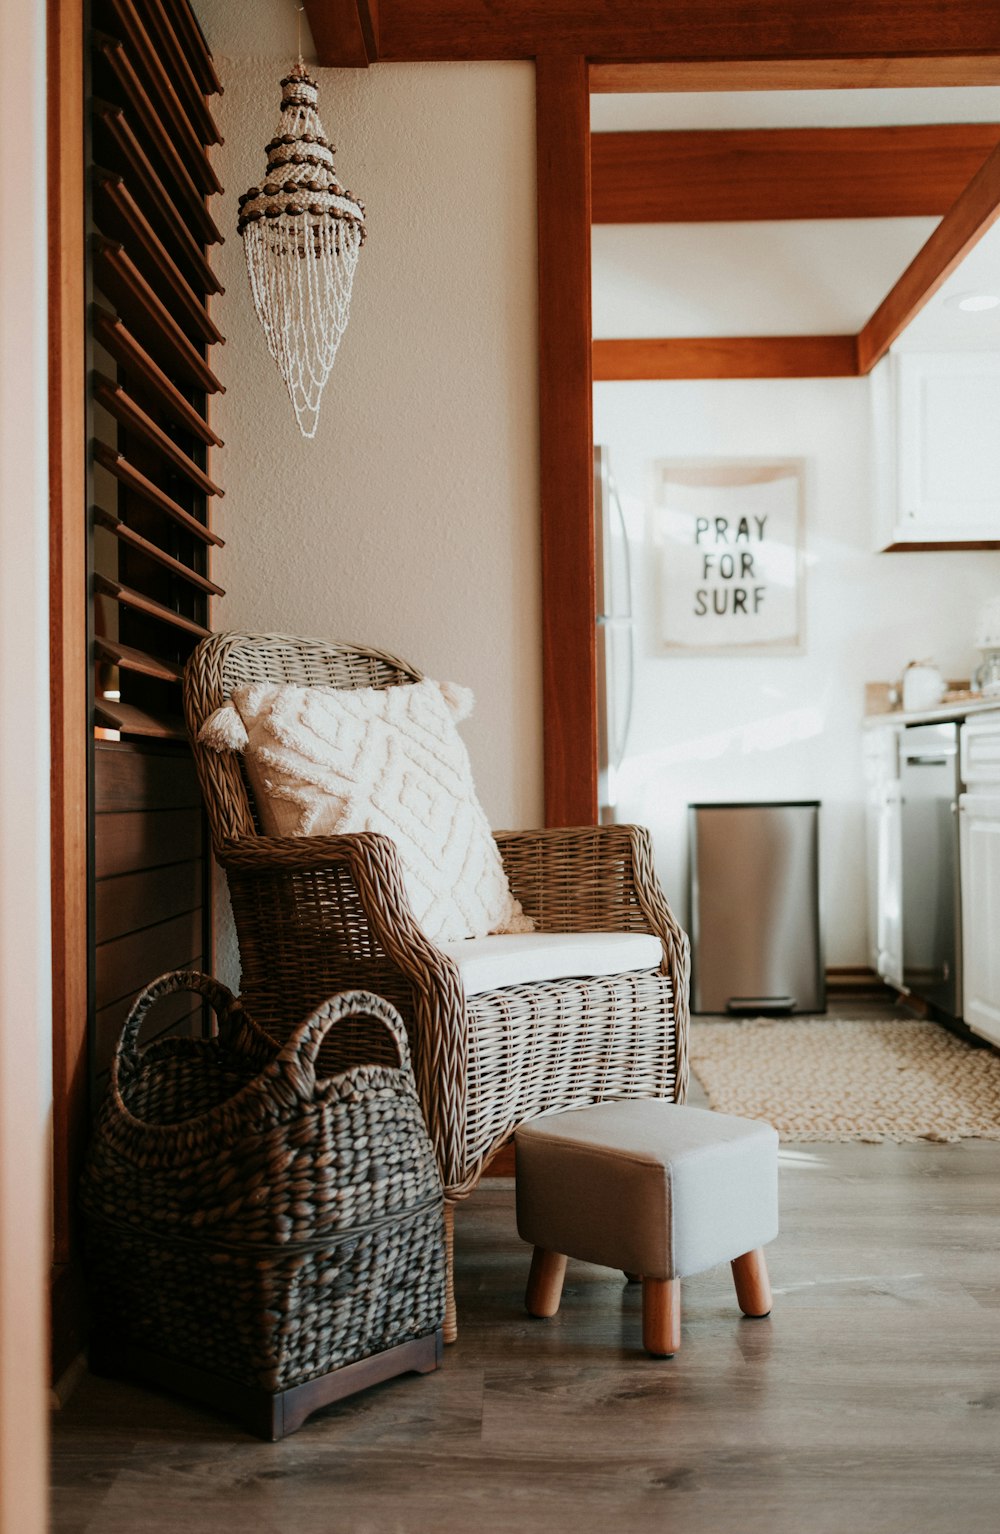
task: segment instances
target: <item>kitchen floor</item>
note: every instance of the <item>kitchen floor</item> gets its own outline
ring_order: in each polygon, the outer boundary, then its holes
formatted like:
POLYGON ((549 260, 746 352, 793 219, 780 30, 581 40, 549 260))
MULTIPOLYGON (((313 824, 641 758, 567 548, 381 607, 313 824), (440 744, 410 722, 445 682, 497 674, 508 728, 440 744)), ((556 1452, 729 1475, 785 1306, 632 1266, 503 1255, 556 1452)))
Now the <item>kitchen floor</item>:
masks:
MULTIPOLYGON (((843 1534, 853 1526, 884 1534, 995 1534, 1000 1497, 1000 1143, 967 1141, 957 1145, 807 1145, 782 1148, 782 1233, 768 1253, 776 1303, 770 1320, 741 1320, 726 1267, 684 1282, 683 1350, 670 1362, 648 1359, 640 1347, 640 1293, 615 1273, 571 1262, 561 1312, 550 1322, 531 1321, 522 1308, 529 1251, 517 1240, 511 1184, 490 1181, 460 1211, 456 1226, 460 1337, 436 1375, 396 1380, 327 1410, 282 1444, 263 1444, 209 1411, 131 1385, 86 1377, 53 1421, 53 1515, 55 1534, 297 1534, 604 1534, 615 1525, 630 1534, 673 1528, 690 1534, 843 1534)), ((878 1015, 872 1004, 839 1004, 840 1015, 878 1015)))

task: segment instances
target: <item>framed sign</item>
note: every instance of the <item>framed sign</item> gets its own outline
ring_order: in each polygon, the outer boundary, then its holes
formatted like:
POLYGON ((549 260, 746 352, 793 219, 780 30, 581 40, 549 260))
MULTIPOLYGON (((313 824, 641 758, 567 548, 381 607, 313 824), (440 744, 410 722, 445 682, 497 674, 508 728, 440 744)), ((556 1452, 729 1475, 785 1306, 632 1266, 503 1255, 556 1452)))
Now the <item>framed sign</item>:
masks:
POLYGON ((803 563, 802 552, 804 461, 800 459, 659 460, 654 464, 653 538, 659 581, 659 635, 666 650, 693 654, 719 652, 794 653, 803 647, 803 563))

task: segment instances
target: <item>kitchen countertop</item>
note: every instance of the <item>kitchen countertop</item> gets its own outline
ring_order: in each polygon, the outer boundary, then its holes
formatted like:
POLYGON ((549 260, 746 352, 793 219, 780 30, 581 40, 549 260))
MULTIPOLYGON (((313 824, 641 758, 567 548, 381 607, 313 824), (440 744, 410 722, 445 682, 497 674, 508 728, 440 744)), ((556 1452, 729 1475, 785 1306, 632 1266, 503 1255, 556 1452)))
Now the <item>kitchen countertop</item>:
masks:
POLYGON ((994 712, 1000 720, 1000 695, 946 702, 932 709, 908 712, 898 708, 876 713, 868 713, 864 716, 863 723, 865 727, 875 727, 887 725, 906 725, 961 720, 971 715, 994 712))

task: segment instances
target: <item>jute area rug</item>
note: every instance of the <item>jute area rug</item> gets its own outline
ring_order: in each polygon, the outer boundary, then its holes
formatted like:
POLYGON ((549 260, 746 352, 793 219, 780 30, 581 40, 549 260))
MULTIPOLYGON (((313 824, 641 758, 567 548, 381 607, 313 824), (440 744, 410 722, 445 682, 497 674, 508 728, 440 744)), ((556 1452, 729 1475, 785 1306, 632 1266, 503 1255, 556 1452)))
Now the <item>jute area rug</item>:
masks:
POLYGON ((947 1143, 966 1138, 1000 1140, 1000 1053, 988 1048, 975 1048, 935 1023, 911 1019, 857 1020, 810 1018, 773 1020, 764 1018, 739 1021, 692 1021, 691 1064, 715 1110, 773 1123, 783 1140, 795 1142, 894 1141, 902 1143, 923 1140, 947 1143))

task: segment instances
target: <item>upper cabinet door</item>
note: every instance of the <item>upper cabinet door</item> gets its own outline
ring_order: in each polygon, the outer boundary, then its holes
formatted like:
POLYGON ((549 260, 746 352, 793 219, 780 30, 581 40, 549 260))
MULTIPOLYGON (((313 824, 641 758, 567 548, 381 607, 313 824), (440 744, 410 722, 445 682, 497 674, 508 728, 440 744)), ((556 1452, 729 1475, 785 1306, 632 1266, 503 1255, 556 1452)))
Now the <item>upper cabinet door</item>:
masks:
POLYGON ((875 430, 875 456, 880 508, 879 549, 897 549, 970 544, 1000 546, 1000 355, 992 353, 903 353, 892 354, 872 377, 875 430))

